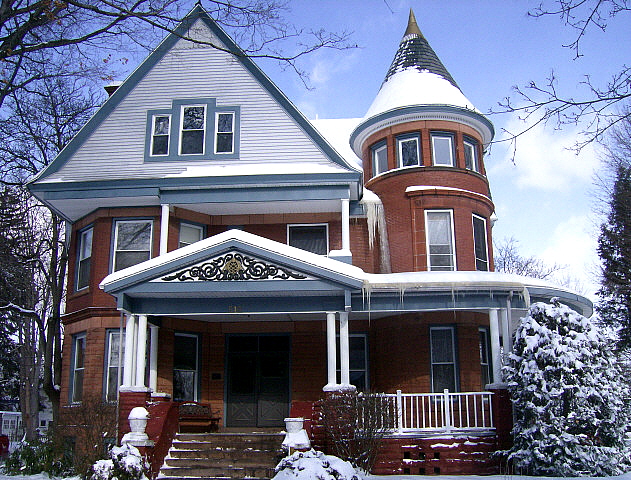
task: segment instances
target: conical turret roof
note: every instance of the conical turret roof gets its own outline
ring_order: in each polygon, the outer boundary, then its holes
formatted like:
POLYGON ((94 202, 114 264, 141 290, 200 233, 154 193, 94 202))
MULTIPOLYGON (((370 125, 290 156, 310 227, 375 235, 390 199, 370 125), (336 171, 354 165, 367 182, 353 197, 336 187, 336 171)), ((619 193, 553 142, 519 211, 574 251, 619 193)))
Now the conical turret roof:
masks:
POLYGON ((366 118, 397 108, 415 105, 447 105, 475 110, 473 104, 466 98, 449 72, 440 60, 419 29, 414 13, 410 10, 408 25, 392 63, 387 73, 377 96, 366 114, 366 118))

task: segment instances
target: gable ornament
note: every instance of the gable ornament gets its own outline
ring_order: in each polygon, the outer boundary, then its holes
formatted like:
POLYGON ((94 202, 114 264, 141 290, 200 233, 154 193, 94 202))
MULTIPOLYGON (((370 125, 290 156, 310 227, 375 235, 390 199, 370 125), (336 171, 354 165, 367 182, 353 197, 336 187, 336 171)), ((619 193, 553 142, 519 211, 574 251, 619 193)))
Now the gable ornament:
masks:
POLYGON ((238 253, 230 253, 163 277, 162 281, 223 281, 246 280, 273 280, 306 279, 306 275, 269 263, 238 253))

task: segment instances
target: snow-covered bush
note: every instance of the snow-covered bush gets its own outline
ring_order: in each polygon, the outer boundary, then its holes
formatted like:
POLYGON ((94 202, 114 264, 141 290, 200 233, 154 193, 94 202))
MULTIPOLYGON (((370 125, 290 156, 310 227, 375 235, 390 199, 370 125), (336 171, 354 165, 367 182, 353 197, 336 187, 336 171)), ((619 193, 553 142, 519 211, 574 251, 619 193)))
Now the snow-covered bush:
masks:
POLYGON ((629 466, 629 453, 624 442, 627 414, 623 399, 628 393, 612 350, 611 339, 606 338, 592 322, 552 298, 552 304, 536 303, 531 306, 528 317, 523 318, 516 334, 514 349, 504 370, 514 405, 515 423, 513 431, 514 445, 508 452, 508 459, 517 471, 532 475, 565 476, 596 475, 613 475, 621 473, 629 466))
POLYGON ((32 442, 21 442, 5 461, 5 473, 12 475, 31 475, 45 472, 52 476, 65 476, 74 472, 70 461, 49 437, 41 437, 32 442))
POLYGON ((109 459, 103 460, 98 460, 90 469, 88 476, 90 480, 147 480, 145 473, 148 467, 137 448, 128 444, 124 444, 120 447, 113 447, 109 453, 109 459))
POLYGON ((281 460, 275 469, 276 474, 272 480, 361 480, 363 477, 359 475, 353 466, 348 462, 344 461, 337 457, 326 455, 323 453, 312 449, 305 452, 297 452, 281 460))

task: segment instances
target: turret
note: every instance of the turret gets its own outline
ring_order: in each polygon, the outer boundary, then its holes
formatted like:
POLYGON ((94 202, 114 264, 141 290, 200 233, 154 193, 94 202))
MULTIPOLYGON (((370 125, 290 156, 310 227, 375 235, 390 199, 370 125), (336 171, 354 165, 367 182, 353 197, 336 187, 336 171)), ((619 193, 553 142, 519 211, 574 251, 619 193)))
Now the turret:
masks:
POLYGON ((476 109, 463 93, 419 29, 414 14, 410 10, 409 22, 396 54, 378 93, 364 118, 351 135, 351 146, 362 159, 367 188, 375 192, 383 202, 387 220, 392 272, 406 271, 492 270, 492 263, 490 218, 494 211, 482 156, 494 133, 492 123, 476 109))

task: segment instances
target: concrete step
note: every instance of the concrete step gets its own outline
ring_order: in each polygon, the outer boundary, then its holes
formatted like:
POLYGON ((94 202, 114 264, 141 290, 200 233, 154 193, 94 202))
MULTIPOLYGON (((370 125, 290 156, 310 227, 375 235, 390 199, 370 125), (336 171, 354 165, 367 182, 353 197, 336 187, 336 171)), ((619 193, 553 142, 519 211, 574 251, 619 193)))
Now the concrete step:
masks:
POLYGON ((167 457, 164 462, 166 466, 183 468, 190 467, 188 468, 206 467, 223 466, 227 467, 234 466, 242 467, 249 466, 261 466, 259 465, 269 466, 272 464, 276 465, 280 459, 276 455, 268 456, 263 457, 259 456, 252 457, 242 456, 239 458, 227 457, 211 459, 199 458, 171 458, 167 457))
POLYGON ((174 459, 191 460, 195 460, 206 459, 210 460, 233 459, 236 461, 242 459, 252 459, 256 461, 263 461, 268 462, 272 459, 275 459, 283 455, 283 451, 280 449, 273 450, 269 449, 260 450, 251 448, 239 449, 232 447, 228 448, 220 447, 214 447, 213 449, 203 450, 181 450, 173 449, 169 452, 170 458, 174 459))
POLYGON ((160 473, 161 475, 180 479, 184 477, 188 478, 193 477, 200 477, 204 478, 213 477, 220 477, 236 479, 253 478, 271 478, 274 474, 273 468, 257 466, 230 467, 220 466, 181 467, 174 467, 162 466, 160 473))

